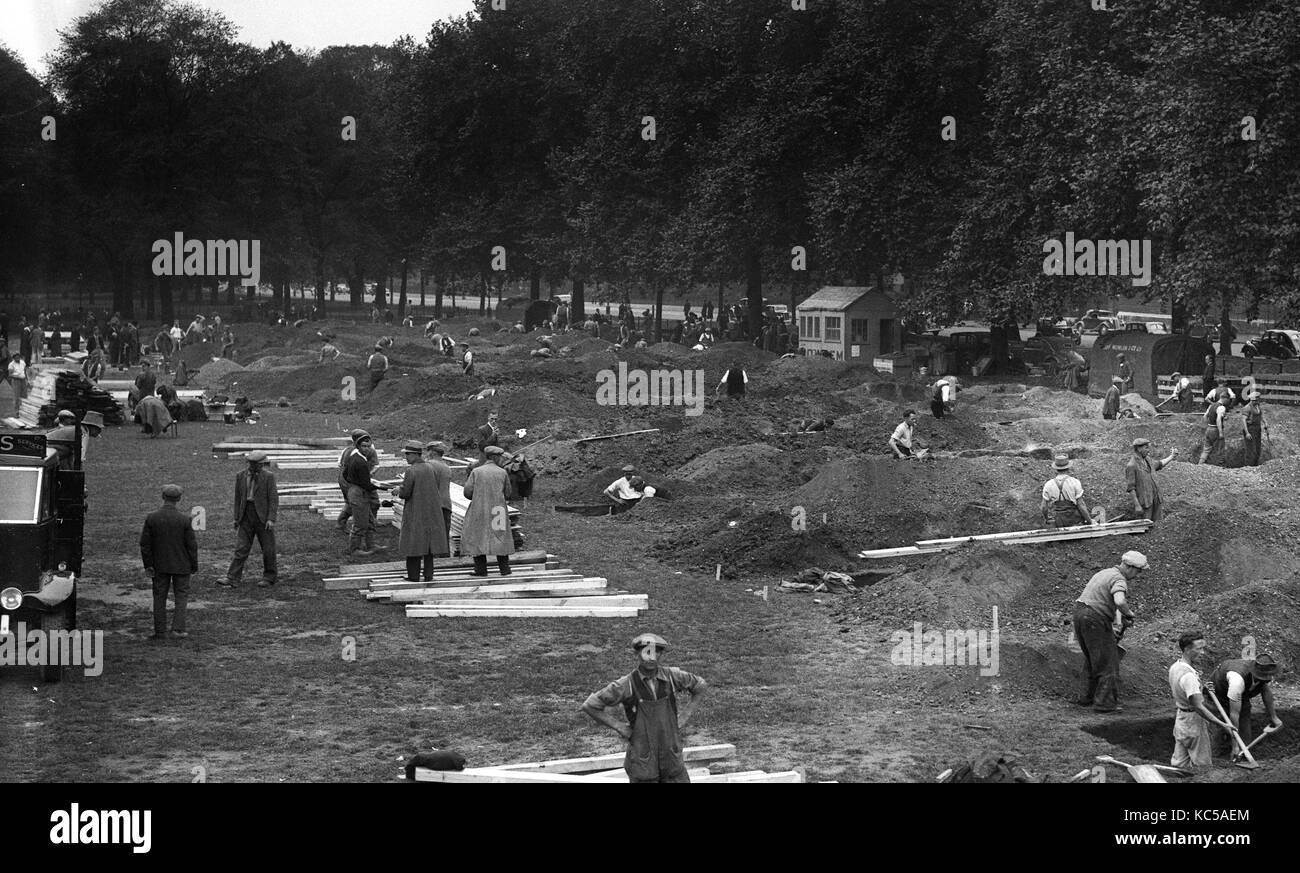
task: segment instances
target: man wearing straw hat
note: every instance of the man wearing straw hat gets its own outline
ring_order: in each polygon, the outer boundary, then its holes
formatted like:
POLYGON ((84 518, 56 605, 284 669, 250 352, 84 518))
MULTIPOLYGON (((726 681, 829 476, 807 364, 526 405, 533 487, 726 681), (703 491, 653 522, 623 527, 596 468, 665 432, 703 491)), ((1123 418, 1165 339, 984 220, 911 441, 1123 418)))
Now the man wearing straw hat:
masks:
POLYGON ((1083 487, 1080 481, 1070 474, 1073 469, 1073 462, 1066 454, 1057 454, 1053 463, 1054 476, 1045 483, 1042 490, 1040 508, 1045 525, 1060 528, 1094 523, 1094 513, 1089 510, 1083 496, 1083 487))
POLYGON ((434 469, 423 457, 424 447, 420 442, 412 440, 403 445, 403 453, 408 466, 396 495, 403 501, 402 521, 399 537, 399 549, 406 562, 407 581, 419 582, 422 563, 424 581, 433 581, 434 555, 445 556, 449 554, 447 532, 442 515, 438 481, 434 469))

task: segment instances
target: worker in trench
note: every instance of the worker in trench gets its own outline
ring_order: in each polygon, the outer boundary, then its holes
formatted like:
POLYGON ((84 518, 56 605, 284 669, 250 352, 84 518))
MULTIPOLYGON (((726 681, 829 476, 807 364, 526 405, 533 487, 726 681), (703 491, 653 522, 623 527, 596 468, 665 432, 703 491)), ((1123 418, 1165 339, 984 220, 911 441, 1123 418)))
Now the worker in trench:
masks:
POLYGON ((1173 731, 1175 746, 1171 759, 1172 767, 1200 769, 1212 766, 1212 743, 1210 725, 1226 730, 1230 725, 1210 711, 1203 693, 1203 684, 1196 666, 1206 656, 1206 643, 1204 634, 1197 632, 1186 632, 1179 637, 1180 658, 1171 665, 1168 676, 1170 688, 1176 707, 1173 731))
POLYGON ((634 638, 632 647, 638 659, 636 669, 589 696, 581 708, 589 717, 616 732, 629 742, 623 766, 631 783, 689 783, 690 779, 684 762, 680 732, 688 723, 707 690, 704 678, 675 667, 661 666, 660 659, 670 646, 657 634, 647 633, 634 638), (625 725, 606 711, 619 704, 623 707, 627 720, 625 725), (679 706, 678 695, 684 691, 690 697, 679 706))
POLYGON ((1150 450, 1150 440, 1144 437, 1135 439, 1132 443, 1133 455, 1125 466, 1126 492, 1132 494, 1134 505, 1133 511, 1134 517, 1160 521, 1164 516, 1158 485, 1153 473, 1168 466, 1180 453, 1174 448, 1166 458, 1157 460, 1153 465, 1148 457, 1150 450))
POLYGON ((653 497, 656 493, 656 488, 645 483, 644 479, 637 474, 636 469, 633 465, 625 465, 621 471, 624 475, 605 488, 603 494, 613 505, 613 514, 618 514, 634 507, 643 499, 653 497))
POLYGON ((1073 631, 1084 658, 1080 693, 1075 702, 1082 706, 1092 706, 1097 713, 1119 712, 1119 650, 1118 635, 1115 629, 1116 615, 1120 616, 1120 633, 1134 622, 1134 614, 1127 598, 1130 582, 1149 567, 1148 559, 1138 551, 1124 552, 1117 566, 1104 569, 1093 575, 1075 602, 1073 616, 1073 631))
POLYGON ((1042 490, 1040 509, 1045 526, 1060 528, 1098 523, 1105 523, 1105 511, 1099 506, 1090 511, 1084 499, 1082 482, 1070 474, 1073 469, 1073 462, 1066 454, 1057 454, 1054 459, 1053 466, 1054 476, 1045 483, 1042 490))
MULTIPOLYGON (((1277 716, 1271 684, 1279 672, 1279 667, 1270 655, 1261 653, 1252 658, 1228 659, 1219 664, 1207 682, 1208 690, 1214 694, 1230 719, 1232 727, 1240 734, 1243 745, 1250 746, 1253 735, 1253 726, 1251 721, 1252 699, 1258 697, 1263 704, 1269 727, 1275 730, 1283 726, 1282 720, 1277 716)), ((1217 733, 1215 749, 1222 753, 1235 752, 1230 733, 1226 729, 1217 733)))
POLYGON ((1104 396, 1101 414, 1104 420, 1114 420, 1119 417, 1122 382, 1122 378, 1117 375, 1112 377, 1112 383, 1104 396))

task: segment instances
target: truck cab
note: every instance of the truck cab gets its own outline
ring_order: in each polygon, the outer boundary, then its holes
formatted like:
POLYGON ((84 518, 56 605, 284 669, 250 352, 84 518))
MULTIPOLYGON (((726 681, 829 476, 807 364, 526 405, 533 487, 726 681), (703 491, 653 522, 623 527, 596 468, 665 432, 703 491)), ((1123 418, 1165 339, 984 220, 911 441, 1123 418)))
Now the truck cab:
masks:
MULTIPOLYGON (((61 452, 40 433, 0 430, 0 556, 0 637, 16 634, 20 630, 73 630, 76 626, 76 582, 82 570, 82 540, 85 512, 84 472, 80 469, 81 427, 77 427, 69 464, 67 451, 62 454, 63 466, 73 469, 60 469, 61 452)), ((46 665, 41 667, 44 682, 58 682, 64 665, 46 665)))

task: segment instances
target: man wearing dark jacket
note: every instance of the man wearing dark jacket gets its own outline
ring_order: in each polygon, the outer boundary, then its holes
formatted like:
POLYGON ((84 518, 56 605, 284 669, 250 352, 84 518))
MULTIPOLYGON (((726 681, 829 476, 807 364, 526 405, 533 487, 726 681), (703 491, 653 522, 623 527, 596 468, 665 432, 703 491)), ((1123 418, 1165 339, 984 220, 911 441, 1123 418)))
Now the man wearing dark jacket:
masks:
POLYGON ((183 493, 179 485, 169 484, 162 488, 163 506, 146 517, 140 540, 140 549, 145 572, 152 579, 154 631, 150 639, 162 640, 166 632, 166 605, 169 588, 173 593, 175 606, 172 630, 173 637, 184 638, 188 636, 185 619, 191 575, 198 571, 198 548, 190 517, 179 510, 177 505, 183 493))
POLYGON ((373 442, 369 435, 364 433, 356 442, 356 450, 345 459, 343 470, 343 480, 347 485, 348 503, 351 510, 353 528, 345 554, 367 556, 384 549, 375 547, 373 540, 374 523, 379 509, 378 487, 371 478, 372 467, 365 452, 373 448, 373 442))
POLYGON ((234 587, 240 583, 245 563, 250 553, 253 540, 257 540, 262 550, 263 564, 263 578, 258 584, 258 588, 274 585, 277 579, 275 534, 274 529, 278 513, 278 489, 274 474, 261 468, 268 458, 266 452, 258 450, 247 454, 248 468, 236 476, 234 508, 234 525, 237 531, 237 546, 226 579, 217 583, 220 587, 234 587))

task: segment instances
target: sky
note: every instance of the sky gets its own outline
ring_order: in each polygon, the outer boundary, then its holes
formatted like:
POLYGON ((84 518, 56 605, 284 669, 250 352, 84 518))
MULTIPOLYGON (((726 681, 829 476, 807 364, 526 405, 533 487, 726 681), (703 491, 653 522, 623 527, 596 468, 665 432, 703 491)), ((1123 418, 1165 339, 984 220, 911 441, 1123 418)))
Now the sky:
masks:
MULTIPOLYGON (((331 45, 389 43, 408 33, 420 41, 435 20, 458 17, 472 9, 471 0, 186 0, 191 3, 225 14, 239 29, 239 38, 261 49, 280 39, 298 48, 322 48, 331 45)), ((73 20, 100 5, 101 0, 0 0, 0 42, 18 54, 31 70, 41 76, 47 71, 42 59, 58 45, 58 30, 67 28, 73 20)))

